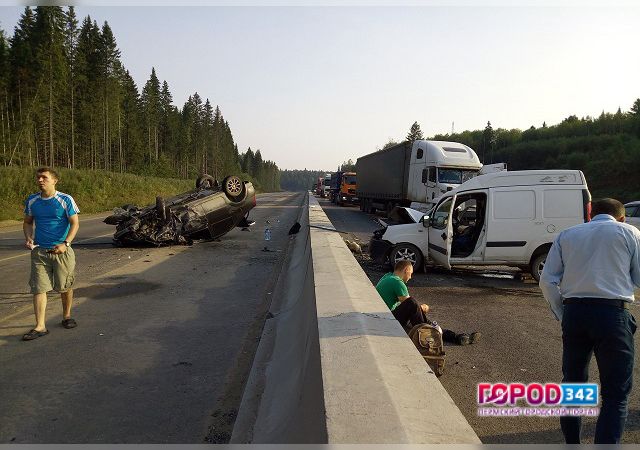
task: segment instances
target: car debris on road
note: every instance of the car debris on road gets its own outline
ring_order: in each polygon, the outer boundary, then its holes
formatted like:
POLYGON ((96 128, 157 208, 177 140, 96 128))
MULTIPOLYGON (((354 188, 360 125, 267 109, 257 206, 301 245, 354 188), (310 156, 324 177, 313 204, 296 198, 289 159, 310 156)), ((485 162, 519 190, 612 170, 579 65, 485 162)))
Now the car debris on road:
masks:
POLYGON ((194 190, 166 199, 157 196, 155 205, 140 208, 134 205, 125 205, 120 208, 115 208, 112 215, 106 218, 104 222, 111 225, 117 225, 112 242, 118 246, 133 246, 144 245, 149 246, 176 245, 189 245, 199 239, 212 240, 223 236, 237 226, 246 228, 255 222, 248 220, 248 213, 256 204, 255 190, 251 182, 243 181, 236 175, 227 176, 220 185, 213 177, 205 174, 198 178, 194 190))

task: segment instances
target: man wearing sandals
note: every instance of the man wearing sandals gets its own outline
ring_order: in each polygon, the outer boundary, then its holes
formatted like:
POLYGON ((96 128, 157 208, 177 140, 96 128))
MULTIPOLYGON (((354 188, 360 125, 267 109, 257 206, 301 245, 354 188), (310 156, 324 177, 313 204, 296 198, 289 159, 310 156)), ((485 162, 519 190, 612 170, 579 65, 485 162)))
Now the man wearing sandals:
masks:
POLYGON ((49 167, 42 167, 37 170, 36 178, 40 192, 30 195, 25 203, 25 214, 23 226, 26 247, 31 249, 31 269, 30 284, 34 307, 36 326, 22 337, 26 341, 36 339, 49 333, 46 327, 45 318, 48 291, 53 290, 61 293, 63 312, 62 326, 67 329, 74 328, 77 324, 71 316, 75 262, 75 257, 71 244, 79 228, 78 207, 71 196, 57 191, 55 187, 59 179, 58 173, 49 167))
POLYGON ((446 329, 443 330, 436 322, 425 317, 430 308, 425 304, 420 304, 412 297, 409 294, 406 284, 411 278, 413 273, 413 267, 411 262, 407 260, 399 260, 394 267, 394 271, 386 274, 381 278, 376 286, 377 291, 396 319, 406 328, 407 326, 411 327, 425 323, 435 327, 439 329, 445 342, 455 343, 459 345, 465 345, 477 342, 480 338, 480 332, 475 332, 469 334, 463 333, 459 333, 446 329))

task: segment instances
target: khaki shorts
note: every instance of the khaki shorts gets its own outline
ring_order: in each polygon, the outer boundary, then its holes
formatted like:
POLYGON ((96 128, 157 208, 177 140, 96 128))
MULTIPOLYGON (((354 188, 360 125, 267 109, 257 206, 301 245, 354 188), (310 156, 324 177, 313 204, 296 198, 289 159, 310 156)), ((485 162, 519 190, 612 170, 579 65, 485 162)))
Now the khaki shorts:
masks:
POLYGON ((45 293, 52 290, 60 292, 65 292, 72 288, 74 282, 75 260, 75 255, 72 248, 67 248, 66 252, 61 254, 49 254, 45 248, 37 247, 31 251, 31 275, 29 285, 30 285, 32 294, 45 293))

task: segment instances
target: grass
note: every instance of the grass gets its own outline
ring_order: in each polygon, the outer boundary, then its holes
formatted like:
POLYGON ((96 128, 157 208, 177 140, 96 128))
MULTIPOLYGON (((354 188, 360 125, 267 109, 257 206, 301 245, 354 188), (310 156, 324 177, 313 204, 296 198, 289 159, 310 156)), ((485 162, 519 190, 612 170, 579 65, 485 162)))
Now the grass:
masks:
MULTIPOLYGON (((194 188, 195 180, 171 179, 124 174, 104 171, 64 169, 57 169, 60 174, 60 179, 56 187, 58 191, 66 193, 73 197, 82 213, 87 214, 104 212, 125 204, 134 204, 142 206, 154 203, 156 196, 168 197, 194 188)), ((22 220, 25 200, 31 194, 39 191, 35 178, 35 168, 29 167, 0 167, 0 221, 9 220, 22 220)))

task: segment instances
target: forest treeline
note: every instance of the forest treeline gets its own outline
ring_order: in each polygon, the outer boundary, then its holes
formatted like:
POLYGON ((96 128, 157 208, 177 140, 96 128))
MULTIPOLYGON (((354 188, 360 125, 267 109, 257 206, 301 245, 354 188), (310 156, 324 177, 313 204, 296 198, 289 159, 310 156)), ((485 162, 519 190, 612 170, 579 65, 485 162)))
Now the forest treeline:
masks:
POLYGON ((545 123, 540 127, 531 126, 528 130, 493 128, 489 121, 484 130, 464 131, 460 133, 436 135, 429 139, 454 141, 463 143, 474 149, 484 164, 506 162, 509 170, 558 169, 578 169, 583 171, 586 177, 588 186, 594 197, 611 196, 624 202, 640 199, 640 99, 636 99, 628 111, 624 112, 619 108, 616 113, 602 113, 596 118, 588 116, 579 118, 573 114, 558 124, 549 126, 545 123))
POLYGON ((174 105, 168 81, 161 81, 153 67, 144 86, 140 90, 120 59, 121 54, 110 26, 106 21, 100 26, 89 15, 80 22, 77 18, 73 7, 39 6, 34 8, 26 7, 11 37, 0 28, 0 161, 3 166, 35 166, 46 165, 65 168, 101 170, 167 177, 194 178, 201 173, 208 173, 220 179, 226 175, 244 173, 263 191, 279 190, 279 172, 275 162, 263 160, 259 150, 239 153, 230 128, 219 107, 194 92, 180 109, 174 105))

